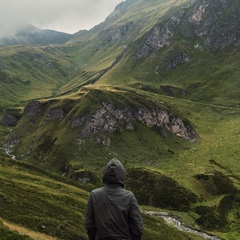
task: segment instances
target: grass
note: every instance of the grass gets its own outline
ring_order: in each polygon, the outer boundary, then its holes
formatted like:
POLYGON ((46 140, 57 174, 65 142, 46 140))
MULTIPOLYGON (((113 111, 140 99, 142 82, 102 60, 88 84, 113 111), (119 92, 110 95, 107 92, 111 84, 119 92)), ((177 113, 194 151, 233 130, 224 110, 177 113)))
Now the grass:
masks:
POLYGON ((28 169, 32 166, 21 163, 18 163, 8 159, 1 159, 1 217, 9 221, 38 232, 46 233, 59 238, 70 239, 78 237, 86 238, 84 227, 82 223, 84 216, 84 210, 86 207, 88 192, 83 190, 79 187, 70 184, 55 180, 53 176, 46 174, 42 171, 36 168, 28 169))
MULTIPOLYGON (((21 232, 23 234, 21 234, 17 231, 18 229, 19 231, 19 227, 17 227, 17 230, 16 229, 16 225, 10 224, 10 227, 12 228, 13 225, 14 230, 5 225, 6 223, 6 221, 4 221, 0 220, 0 228, 1 234, 0 239, 3 240, 33 240, 32 238, 28 237, 30 236, 25 234, 26 232, 28 233, 31 231, 27 231, 21 232)), ((37 240, 36 237, 34 240, 37 240)))
MULTIPOLYGON (((93 31, 80 42, 59 46, 37 47, 14 47, 0 48, 1 63, 0 78, 1 97, 0 106, 0 113, 8 111, 21 118, 23 114, 15 107, 34 99, 41 99, 42 114, 40 118, 23 117, 13 131, 10 127, 0 126, 0 142, 7 144, 4 137, 12 132, 12 142, 19 142, 13 149, 18 159, 30 162, 14 161, 7 158, 1 150, 0 169, 0 208, 3 220, 19 225, 27 229, 65 240, 79 238, 86 239, 83 220, 88 194, 91 189, 100 185, 102 170, 108 160, 113 157, 119 158, 133 176, 127 185, 137 193, 140 202, 144 203, 143 196, 157 195, 151 184, 159 184, 158 191, 175 181, 179 189, 173 194, 169 193, 167 197, 174 197, 177 191, 176 203, 186 197, 188 191, 197 195, 197 201, 189 204, 187 212, 180 209, 171 209, 167 201, 166 209, 181 216, 187 225, 207 230, 227 240, 239 238, 239 190, 240 186, 239 163, 239 127, 240 123, 239 110, 239 46, 222 49, 213 53, 205 47, 200 38, 183 39, 179 33, 175 33, 176 40, 169 46, 151 53, 148 58, 137 59, 133 57, 137 47, 133 40, 138 39, 137 44, 141 44, 141 38, 157 21, 159 17, 165 18, 189 1, 150 1, 138 1, 134 3, 134 12, 131 6, 123 14, 121 18, 112 16, 112 21, 104 23, 105 29, 111 23, 113 28, 118 28, 133 20, 134 34, 127 40, 121 39, 116 43, 108 44, 107 33, 98 35, 93 31), (185 141, 170 133, 164 138, 160 128, 149 128, 139 122, 134 122, 135 131, 129 131, 120 127, 114 134, 101 133, 85 139, 81 138, 82 124, 73 129, 71 124, 74 120, 78 121, 95 113, 101 106, 101 102, 112 103, 117 109, 162 108, 188 120, 200 136, 193 142, 185 141), (82 184, 60 176, 64 171, 65 167, 69 167, 70 171, 64 174, 70 177, 72 172, 87 171, 95 178, 91 184, 82 184), (190 62, 178 65, 175 69, 168 70, 165 59, 172 60, 181 52, 188 52, 192 58, 190 62), (45 114, 50 109, 59 108, 64 112, 64 119, 45 122, 45 114), (102 72, 111 66, 113 62, 122 52, 129 43, 132 43, 126 55, 102 77, 102 72), (142 170, 137 173, 132 170, 136 168, 142 170), (85 85, 94 82, 101 77, 94 85, 85 85), (156 67, 161 70, 156 74, 156 67), (175 8, 168 10, 174 4, 175 8)), ((169 226, 161 219, 144 215, 145 228, 144 239, 200 239, 189 234, 180 232, 169 226)), ((20 235, 5 228, 0 224, 1 230, 22 239, 20 235)))
POLYGON ((11 47, 6 47, 0 49, 1 62, 5 68, 0 70, 0 76, 1 82, 0 86, 1 90, 1 107, 12 106, 17 102, 22 104, 33 99, 49 97, 53 96, 58 88, 65 83, 71 78, 73 66, 71 61, 66 54, 70 48, 64 47, 59 48, 55 46, 54 48, 48 47, 38 47, 30 46, 28 47, 15 46, 11 47))
MULTIPOLYGON (((127 168, 127 172, 131 173, 133 168, 148 169, 149 175, 145 178, 142 170, 129 176, 132 180, 126 184, 131 190, 137 194, 140 203, 160 206, 161 201, 156 199, 165 199, 155 194, 155 190, 150 187, 154 176, 156 177, 154 185, 159 184, 158 190, 167 193, 162 187, 168 184, 173 187, 174 180, 176 189, 175 194, 169 193, 166 197, 174 197, 179 204, 174 207, 166 199, 164 207, 171 211, 180 211, 179 215, 186 217, 189 214, 188 224, 194 226, 199 221, 199 227, 218 235, 225 233, 225 237, 234 233, 238 237, 237 227, 238 221, 238 193, 233 193, 231 189, 239 189, 240 185, 239 179, 238 154, 238 144, 239 132, 236 127, 240 124, 239 112, 238 108, 192 101, 185 99, 181 99, 130 88, 116 87, 109 85, 85 86, 82 92, 42 102, 42 109, 59 107, 64 110, 65 116, 61 121, 55 120, 46 124, 43 116, 37 119, 26 117, 22 119, 15 131, 20 131, 16 134, 21 136, 21 143, 14 149, 18 157, 27 152, 30 145, 35 148, 33 154, 29 154, 27 161, 59 174, 63 173, 62 168, 67 165, 72 167, 73 171, 87 171, 95 178, 94 182, 85 190, 89 191, 91 187, 100 186, 102 170, 109 159, 113 157, 119 158, 127 168), (92 114, 101 107, 100 101, 108 102, 121 109, 127 106, 134 109, 139 107, 150 108, 158 107, 171 110, 178 116, 186 116, 199 135, 195 142, 188 142, 168 133, 168 138, 163 138, 158 129, 151 129, 139 123, 135 122, 135 132, 123 130, 97 136, 103 139, 110 139, 110 145, 97 144, 94 136, 84 139, 83 144, 79 142, 82 126, 72 129, 70 128, 72 119, 92 114), (221 222, 213 229, 209 229, 209 223, 200 220, 209 218, 203 209, 209 209, 210 216, 217 222, 220 216, 226 218, 228 223, 222 228, 221 222), (189 198, 191 194, 197 195, 197 201, 191 201, 184 207, 180 200, 189 198), (210 176, 209 187, 195 177, 198 175, 210 176), (221 213, 222 204, 229 204, 228 210, 229 218, 221 213), (218 195, 215 194, 216 189, 226 188, 230 187, 228 192, 218 191, 218 195), (143 196, 153 196, 152 201, 144 200, 143 196), (235 194, 232 200, 227 199, 233 194, 235 194), (29 122, 34 123, 31 128, 29 122), (28 130, 28 135, 23 134, 28 130), (138 181, 139 187, 135 187, 138 181), (36 124, 40 127, 35 129, 36 124), (221 186, 217 186, 217 181, 221 186), (159 173, 162 177, 158 178, 159 173)), ((44 209, 51 209, 55 212, 62 212, 66 215, 66 208, 58 205, 73 203, 72 208, 79 204, 80 198, 76 199, 59 192, 58 188, 54 182, 39 177, 35 178, 25 173, 28 189, 31 195, 36 196, 39 192, 48 200, 44 204, 44 209), (37 192, 32 190, 37 187, 37 192)), ((60 220, 52 217, 48 212, 49 235, 57 235, 52 229, 54 225, 62 224, 64 229, 68 224, 62 220, 62 215, 58 213, 60 220)), ((21 184, 26 180, 18 179, 19 173, 14 170, 10 176, 15 179, 15 184, 19 189, 21 184)), ((47 218, 47 213, 31 220, 42 223, 42 218, 47 218)), ((21 220, 24 224, 30 220, 24 215, 21 220)), ((32 211, 36 214, 40 209, 37 204, 32 211)), ((10 181, 4 173, 3 177, 10 187, 10 181)), ((12 200, 11 204, 15 205, 14 195, 8 195, 12 200)), ((25 202, 23 195, 17 197, 22 199, 24 206, 25 202)), ((74 221, 70 212, 69 221, 74 221)), ((9 221, 18 222, 20 218, 14 219, 9 221)), ((38 226, 34 231, 42 231, 38 226)), ((86 202, 87 191, 83 198, 86 202)), ((146 239, 154 233, 148 233, 146 239)), ((82 208, 86 207, 83 202, 82 208)))
POLYGON ((161 96, 161 101, 166 101, 173 106, 177 105, 180 113, 188 116, 188 118, 193 124, 196 130, 200 134, 200 139, 195 143, 193 143, 191 148, 184 151, 177 157, 176 162, 170 162, 161 164, 161 169, 166 168, 166 170, 172 168, 171 165, 177 164, 179 167, 173 175, 176 177, 180 173, 179 179, 187 172, 206 172, 206 168, 210 169, 214 167, 208 161, 212 159, 219 163, 224 168, 225 166, 225 172, 229 171, 228 174, 232 171, 233 175, 239 176, 238 172, 239 172, 237 161, 239 131, 237 127, 240 121, 238 108, 222 108, 222 106, 213 106, 206 104, 206 105, 167 97, 161 96), (198 168, 198 166, 202 168, 202 170, 198 168))
MULTIPOLYGON (((0 158, 0 179, 1 183, 0 200, 1 219, 0 223, 1 235, 1 240, 26 240, 62 239, 66 240, 79 239, 87 239, 86 232, 84 229, 84 217, 89 190, 82 190, 90 187, 85 184, 81 184, 48 172, 42 169, 26 163, 5 158, 0 158)), ((144 231, 143 240, 147 240, 153 237, 159 239, 174 239, 177 235, 179 240, 186 240, 190 237, 197 240, 201 238, 190 234, 178 231, 177 229, 166 224, 163 220, 143 215, 145 229, 144 231)))
MULTIPOLYGON (((17 237, 20 238, 20 236, 23 236, 22 238, 24 238, 26 240, 29 238, 36 240, 56 240, 58 239, 45 234, 33 231, 30 230, 26 228, 6 221, 3 221, 3 225, 7 227, 9 230, 19 233, 17 234, 21 235, 17 237)), ((12 236, 11 236, 12 237, 11 239, 15 238, 12 236)))
MULTIPOLYGON (((162 93, 160 90, 162 86, 166 85, 185 90, 186 94, 179 97, 186 99, 204 103, 209 103, 232 107, 239 107, 239 91, 238 93, 239 79, 238 61, 239 55, 239 47, 230 47, 213 53, 202 44, 199 39, 195 38, 190 40, 185 38, 183 42, 179 39, 175 40, 169 47, 165 47, 150 54, 148 58, 133 58, 138 46, 136 42, 124 58, 99 81, 98 83, 131 86, 138 88, 148 88, 150 91, 162 93), (186 52, 192 56, 191 62, 180 64, 175 69, 167 70, 165 58, 171 60, 180 52, 186 52), (200 43, 202 50, 194 49, 195 43, 200 43), (156 74, 156 67, 162 69, 156 74)), ((173 97, 178 97, 180 96, 172 94, 173 97)), ((144 40, 139 41, 139 45, 144 40)))

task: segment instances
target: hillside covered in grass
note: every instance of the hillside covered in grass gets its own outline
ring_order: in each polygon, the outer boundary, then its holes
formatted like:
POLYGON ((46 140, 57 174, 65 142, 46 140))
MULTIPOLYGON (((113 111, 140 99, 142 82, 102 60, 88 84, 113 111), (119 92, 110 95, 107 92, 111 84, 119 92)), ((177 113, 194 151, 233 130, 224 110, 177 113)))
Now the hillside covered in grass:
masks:
POLYGON ((195 224, 206 231, 217 232, 217 235, 224 236, 222 231, 238 236, 238 214, 239 194, 238 143, 239 133, 235 129, 239 124, 238 109, 177 99, 171 97, 155 95, 123 89, 117 89, 104 86, 100 88, 85 88, 77 94, 40 102, 32 102, 23 111, 21 119, 16 127, 8 137, 6 143, 15 143, 14 152, 19 159, 72 179, 96 186, 101 185, 101 178, 102 170, 109 159, 113 157, 119 158, 128 169, 127 187, 134 191, 141 205, 149 205, 169 211, 177 211, 180 216, 184 211, 193 216, 195 224), (176 123, 180 121, 180 116, 188 116, 187 120, 183 117, 181 123, 186 124, 185 131, 189 133, 188 138, 181 137, 178 132, 174 134, 168 126, 177 127, 176 123), (163 112, 165 117, 170 116, 172 120, 166 125, 162 124, 154 125, 155 115, 163 112), (148 109, 145 102, 149 102, 148 109))
MULTIPOLYGON (((0 158, 0 179, 1 183, 0 202, 1 214, 0 227, 2 240, 11 240, 16 239, 20 240, 43 239, 63 239, 67 240, 88 239, 84 227, 84 219, 87 200, 89 190, 93 187, 84 185, 57 175, 53 174, 29 164, 5 158, 0 158), (9 223, 11 222, 29 229, 28 235, 23 235, 12 229, 14 227, 9 223)), ((145 226, 143 239, 149 239, 153 238, 162 239, 173 239, 176 237, 181 240, 190 239, 197 240, 202 238, 182 232, 168 225, 161 219, 143 215, 145 226)))
POLYGON ((238 9, 239 1, 233 0, 217 1, 201 0, 193 1, 127 0, 116 6, 114 11, 104 22, 90 30, 76 33, 69 42, 61 45, 35 46, 17 46, 0 48, 0 78, 1 100, 0 137, 1 145, 15 160, 8 159, 5 152, 1 151, 0 178, 2 182, 0 192, 2 222, 0 226, 6 234, 16 234, 3 221, 19 225, 31 230, 61 239, 86 239, 83 220, 88 196, 90 190, 101 185, 102 170, 107 162, 114 157, 118 158, 127 169, 126 188, 132 190, 136 195, 143 213, 145 229, 143 239, 202 239, 201 237, 182 232, 168 225, 162 218, 146 215, 145 211, 165 212, 171 216, 176 216, 188 227, 214 235, 221 239, 228 240, 240 238, 240 202, 239 131, 240 119, 239 114, 240 104, 239 100, 240 74, 238 65, 240 37, 238 9))
POLYGON ((13 46, 9 47, 4 47, 0 48, 0 81, 1 97, 0 109, 1 113, 8 107, 18 106, 24 104, 33 99, 45 98, 53 96, 59 87, 66 83, 71 77, 73 73, 73 63, 68 57, 68 50, 63 47, 59 47, 55 46, 54 48, 50 47, 20 46, 13 46))

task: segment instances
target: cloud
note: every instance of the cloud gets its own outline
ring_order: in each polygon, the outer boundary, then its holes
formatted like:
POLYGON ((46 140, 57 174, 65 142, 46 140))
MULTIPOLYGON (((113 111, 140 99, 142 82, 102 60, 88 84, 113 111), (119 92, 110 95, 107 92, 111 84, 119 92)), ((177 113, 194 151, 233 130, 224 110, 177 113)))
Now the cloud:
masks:
POLYGON ((66 0, 68 1, 60 0, 0 0, 1 9, 0 10, 0 27, 1 35, 15 31, 23 23, 29 23, 41 29, 50 29, 70 33, 74 33, 83 29, 89 29, 103 21, 113 11, 115 6, 123 0, 66 0))

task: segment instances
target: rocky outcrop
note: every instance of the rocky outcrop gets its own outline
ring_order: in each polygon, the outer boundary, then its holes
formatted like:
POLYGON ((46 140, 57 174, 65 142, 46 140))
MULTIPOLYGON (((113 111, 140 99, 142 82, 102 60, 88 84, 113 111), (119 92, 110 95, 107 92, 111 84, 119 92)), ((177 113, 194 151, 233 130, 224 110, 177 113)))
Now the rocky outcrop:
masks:
POLYGON ((168 24, 164 25, 156 25, 148 35, 146 36, 142 45, 139 49, 134 56, 137 58, 143 57, 147 58, 151 52, 158 50, 163 47, 168 46, 172 43, 174 36, 174 35, 170 28, 168 24))
POLYGON ((27 116, 34 116, 39 117, 41 114, 41 105, 39 101, 33 101, 29 103, 25 106, 23 114, 27 116))
MULTIPOLYGON (((191 126, 190 124, 185 121, 181 118, 166 110, 160 109, 149 109, 145 108, 131 109, 130 107, 126 107, 122 109, 117 108, 113 105, 106 102, 102 102, 100 107, 94 114, 90 115, 86 115, 78 118, 74 118, 71 122, 71 130, 79 126, 82 126, 81 135, 83 137, 87 137, 101 132, 104 133, 113 133, 117 131, 128 130, 132 131, 135 130, 136 121, 140 122, 151 128, 154 127, 163 127, 168 131, 175 134, 180 137, 184 139, 192 140, 197 137, 197 134, 191 126)), ((36 101, 31 101, 24 109, 24 115, 28 116, 37 117, 44 115, 40 102, 36 101)), ((54 107, 48 109, 45 115, 44 123, 47 123, 51 121, 57 120, 61 121, 66 115, 63 110, 59 107, 54 107)), ((163 131, 163 136, 167 136, 165 131, 163 131)))
MULTIPOLYGON (((21 139, 25 137, 26 132, 24 131, 30 132, 43 125, 45 125, 53 121, 64 122, 64 124, 70 128, 65 127, 66 133, 67 135, 69 131, 76 131, 77 136, 75 140, 78 145, 80 151, 88 139, 92 139, 97 144, 105 146, 111 146, 111 134, 123 131, 135 131, 140 124, 144 124, 146 127, 154 129, 161 137, 166 138, 171 134, 174 134, 179 137, 186 140, 192 141, 199 136, 198 135, 189 122, 176 115, 168 110, 159 108, 159 107, 154 108, 126 106, 122 108, 118 107, 113 104, 106 102, 101 102, 98 109, 91 114, 87 113, 81 116, 77 115, 73 116, 70 109, 66 111, 59 107, 55 107, 52 105, 47 110, 47 105, 36 101, 28 103, 24 110, 23 117, 28 117, 29 121, 29 124, 19 122, 20 124, 16 129, 10 133, 6 140, 6 144, 10 147, 14 147, 21 139)), ((38 149, 49 149, 51 145, 56 141, 46 136, 37 136, 30 145, 31 145, 26 152, 27 155, 30 155, 35 147, 35 143, 38 141, 42 144, 38 145, 38 149), (39 141, 40 137, 45 140, 39 141)))
POLYGON ((173 41, 175 37, 175 32, 176 26, 180 25, 185 14, 186 10, 183 9, 178 12, 168 19, 160 22, 153 27, 145 36, 145 37, 138 42, 137 46, 138 50, 137 51, 134 55, 134 57, 138 58, 143 57, 148 57, 150 53, 158 50, 164 47, 166 47, 170 45, 173 41))
MULTIPOLYGON (((37 117, 38 118, 43 115, 44 115, 44 112, 43 112, 41 103, 38 101, 32 101, 26 105, 24 109, 24 113, 23 114, 27 116, 37 117)), ((45 119, 44 122, 46 123, 50 121, 57 120, 62 120, 64 117, 64 112, 61 108, 57 107, 53 107, 48 109, 45 115, 45 119)))
MULTIPOLYGON (((195 139, 197 136, 197 134, 191 126, 190 124, 183 120, 179 117, 168 111, 160 109, 147 109, 145 108, 131 109, 127 107, 123 109, 119 109, 109 103, 103 102, 102 107, 97 110, 93 115, 86 117, 85 115, 85 119, 74 119, 71 126, 76 127, 82 125, 81 135, 83 138, 101 133, 113 133, 117 131, 122 131, 123 129, 131 131, 135 130, 136 121, 140 122, 151 128, 156 127, 161 127, 174 134, 184 139, 191 140, 195 139)), ((166 138, 166 131, 162 131, 162 135, 166 138)))
MULTIPOLYGON (((238 12, 240 7, 240 2, 235 0, 198 0, 194 5, 189 8, 183 9, 174 14, 174 15, 166 20, 161 21, 152 28, 152 30, 147 33, 144 38, 137 43, 136 50, 134 57, 138 58, 143 57, 148 57, 150 53, 170 45, 175 39, 180 37, 193 39, 195 37, 199 37, 207 47, 208 46, 213 51, 233 45, 240 45, 240 27, 239 23, 240 19, 238 12)), ((179 53, 182 55, 185 53, 179 53)))
POLYGON ((150 110, 144 109, 142 108, 135 112, 135 118, 145 124, 149 127, 163 127, 169 131, 184 139, 191 140, 195 139, 198 135, 197 134, 191 126, 191 125, 179 117, 168 111, 160 109, 150 110))
POLYGON ((166 69, 169 70, 175 69, 176 67, 185 63, 187 63, 191 61, 192 60, 192 56, 189 53, 185 52, 179 52, 181 53, 177 53, 173 58, 168 58, 167 56, 164 60, 164 61, 166 65, 166 69))
POLYGON ((134 29, 134 23, 131 21, 124 25, 118 26, 113 26, 105 30, 101 31, 97 37, 98 38, 100 43, 98 46, 99 49, 103 48, 105 46, 110 43, 112 44, 116 43, 120 41, 126 41, 132 36, 134 29))
POLYGON ((57 107, 58 108, 52 108, 48 109, 45 119, 45 121, 46 123, 50 121, 57 120, 62 120, 64 117, 64 113, 62 109, 57 107))
POLYGON ((20 116, 17 116, 9 112, 6 112, 2 117, 0 121, 0 125, 1 124, 5 126, 9 126, 11 127, 16 126, 20 118, 18 117, 20 116))
POLYGON ((208 0, 198 0, 193 6, 187 14, 185 19, 183 19, 186 23, 181 25, 181 31, 184 36, 189 36, 189 34, 186 35, 185 33, 191 33, 191 35, 196 35, 204 40, 204 44, 211 48, 212 50, 216 50, 222 48, 232 45, 240 45, 240 27, 239 23, 240 19, 239 14, 240 2, 235 0, 216 0, 212 1, 208 0))

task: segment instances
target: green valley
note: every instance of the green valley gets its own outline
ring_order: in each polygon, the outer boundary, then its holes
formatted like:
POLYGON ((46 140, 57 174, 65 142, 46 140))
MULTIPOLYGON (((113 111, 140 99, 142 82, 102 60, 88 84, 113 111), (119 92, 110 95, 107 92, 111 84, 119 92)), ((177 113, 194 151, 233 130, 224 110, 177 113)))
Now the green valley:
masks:
POLYGON ((102 185, 102 173, 107 162, 116 156, 127 169, 126 188, 134 192, 140 205, 143 216, 144 226, 143 240, 154 239, 175 240, 204 239, 202 233, 208 233, 207 239, 235 240, 240 238, 240 168, 239 164, 240 112, 240 103, 239 92, 240 86, 239 53, 240 39, 239 18, 237 10, 240 6, 237 0, 216 1, 200 0, 195 1, 127 0, 118 5, 110 16, 102 23, 90 30, 77 33, 66 43, 46 45, 5 46, 0 48, 0 89, 1 93, 0 142, 2 148, 0 154, 0 229, 3 234, 2 240, 45 239, 74 240, 87 239, 84 222, 87 200, 91 190, 102 185), (185 226, 197 231, 200 235, 180 230, 158 215, 164 214, 181 222, 185 226), (15 232, 18 226, 30 231, 27 235, 23 232, 15 232), (149 210, 156 214, 148 215, 149 210))

